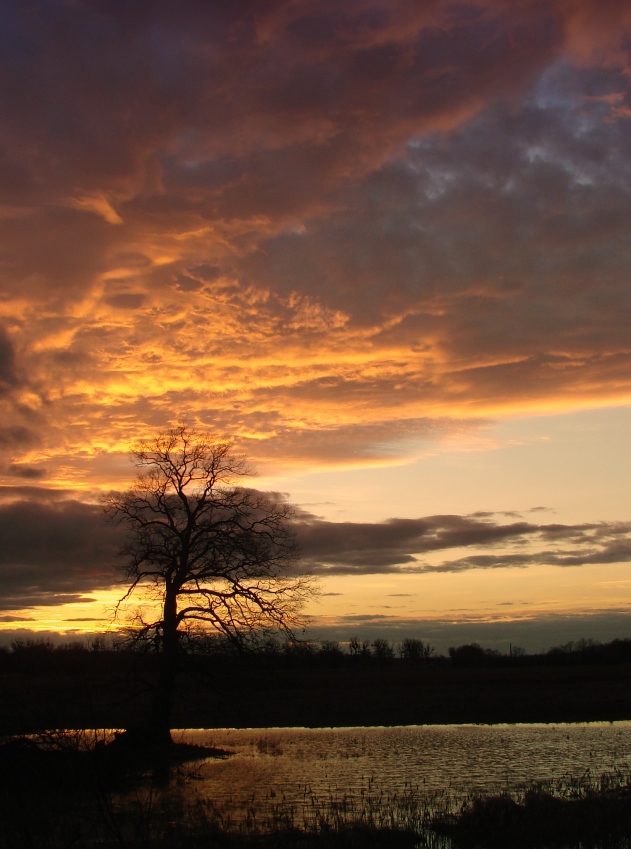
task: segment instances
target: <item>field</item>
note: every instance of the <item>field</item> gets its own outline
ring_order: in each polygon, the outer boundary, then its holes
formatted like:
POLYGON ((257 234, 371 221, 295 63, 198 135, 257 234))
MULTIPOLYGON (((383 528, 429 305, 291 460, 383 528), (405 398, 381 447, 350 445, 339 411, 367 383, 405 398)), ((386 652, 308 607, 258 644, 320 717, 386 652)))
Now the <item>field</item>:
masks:
MULTIPOLYGON (((247 661, 237 663, 221 658, 197 664, 182 676, 175 705, 173 724, 174 728, 332 726, 521 722, 606 721, 631 719, 631 664, 546 666, 531 665, 461 668, 445 663, 410 666, 397 659, 386 665, 345 662, 333 665, 292 665, 247 661)), ((150 660, 119 653, 87 653, 78 661, 67 653, 55 652, 19 669, 5 670, 0 675, 0 733, 24 733, 50 728, 115 728, 135 726, 147 715, 154 672, 150 660)))

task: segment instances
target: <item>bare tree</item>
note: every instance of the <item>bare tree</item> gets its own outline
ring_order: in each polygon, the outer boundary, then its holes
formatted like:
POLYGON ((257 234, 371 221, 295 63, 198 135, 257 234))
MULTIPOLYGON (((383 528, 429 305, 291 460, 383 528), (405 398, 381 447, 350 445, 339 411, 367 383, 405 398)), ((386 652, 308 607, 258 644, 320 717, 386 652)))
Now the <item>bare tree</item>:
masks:
POLYGON ((157 741, 169 743, 172 705, 184 634, 195 628, 206 633, 214 631, 240 647, 275 630, 285 632, 291 639, 303 623, 300 614, 305 601, 315 590, 311 579, 292 570, 299 556, 291 527, 292 507, 282 499, 238 484, 246 476, 252 474, 243 459, 234 455, 230 441, 218 441, 181 424, 132 449, 132 461, 140 470, 135 484, 126 493, 112 492, 105 499, 105 510, 112 520, 127 527, 128 541, 121 553, 125 556, 124 572, 130 583, 121 603, 140 589, 153 589, 160 602, 156 619, 137 618, 134 630, 136 639, 153 641, 159 655, 159 677, 155 689, 151 732, 157 741))

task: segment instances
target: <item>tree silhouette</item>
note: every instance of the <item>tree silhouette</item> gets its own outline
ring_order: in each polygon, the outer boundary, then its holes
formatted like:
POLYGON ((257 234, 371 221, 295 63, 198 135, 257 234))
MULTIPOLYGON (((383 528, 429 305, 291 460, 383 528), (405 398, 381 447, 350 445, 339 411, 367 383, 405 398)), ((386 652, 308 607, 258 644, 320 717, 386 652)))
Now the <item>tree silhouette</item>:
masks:
POLYGON ((133 629, 135 639, 152 642, 159 655, 159 672, 154 694, 150 733, 157 744, 170 743, 171 715, 177 675, 185 640, 192 632, 217 633, 240 647, 278 630, 291 637, 303 625, 300 614, 305 601, 314 591, 313 581, 292 571, 299 555, 291 527, 292 507, 281 498, 238 485, 240 480, 252 473, 243 459, 234 454, 230 441, 218 441, 181 424, 132 449, 132 461, 140 470, 135 484, 124 493, 112 492, 105 499, 106 512, 112 520, 127 527, 128 539, 123 549, 125 574, 130 583, 119 605, 139 589, 152 588, 159 600, 159 613, 150 622, 138 614, 133 629))

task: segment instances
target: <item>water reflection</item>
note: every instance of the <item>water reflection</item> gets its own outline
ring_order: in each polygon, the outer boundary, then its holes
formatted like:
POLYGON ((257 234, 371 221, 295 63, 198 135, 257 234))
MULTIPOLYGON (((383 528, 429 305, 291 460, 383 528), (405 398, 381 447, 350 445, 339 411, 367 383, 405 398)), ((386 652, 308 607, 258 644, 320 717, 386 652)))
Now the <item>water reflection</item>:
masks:
POLYGON ((408 798, 432 797, 445 792, 452 798, 463 798, 472 791, 515 790, 536 780, 557 779, 567 775, 579 777, 587 771, 596 778, 603 772, 631 767, 631 723, 555 725, 435 726, 372 728, 201 730, 181 732, 182 740, 223 748, 235 753, 227 760, 204 762, 197 770, 194 792, 238 816, 239 811, 259 811, 263 813, 284 808, 300 813, 331 807, 332 803, 379 806, 380 800, 405 805, 408 798))

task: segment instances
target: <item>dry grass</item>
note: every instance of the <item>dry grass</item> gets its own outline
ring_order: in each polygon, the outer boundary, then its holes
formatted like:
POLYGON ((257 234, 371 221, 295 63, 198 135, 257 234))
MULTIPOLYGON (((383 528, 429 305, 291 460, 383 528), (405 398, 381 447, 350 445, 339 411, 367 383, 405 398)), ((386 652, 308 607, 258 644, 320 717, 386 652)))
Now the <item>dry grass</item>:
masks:
POLYGON ((430 827, 439 834, 449 837, 457 847, 495 849, 503 849, 507 846, 529 849, 548 849, 552 847, 575 847, 579 849, 628 849, 631 845, 631 772, 618 770, 595 777, 587 772, 579 778, 567 776, 556 781, 538 782, 515 793, 505 792, 487 796, 473 795, 464 801, 458 809, 437 814, 430 823, 430 827))
POLYGON ((413 789, 389 797, 373 787, 359 796, 306 797, 300 805, 277 804, 263 811, 254 807, 234 813, 194 794, 195 766, 171 764, 168 785, 163 774, 135 765, 131 775, 116 775, 111 763, 103 770, 104 758, 91 757, 81 736, 69 741, 66 735, 46 739, 43 746, 29 743, 0 747, 0 849, 121 849, 288 849, 388 849, 452 849, 506 849, 513 846, 522 849, 631 849, 631 771, 612 772, 595 778, 588 774, 527 786, 516 792, 472 796, 463 801, 446 791, 429 795, 413 789))

